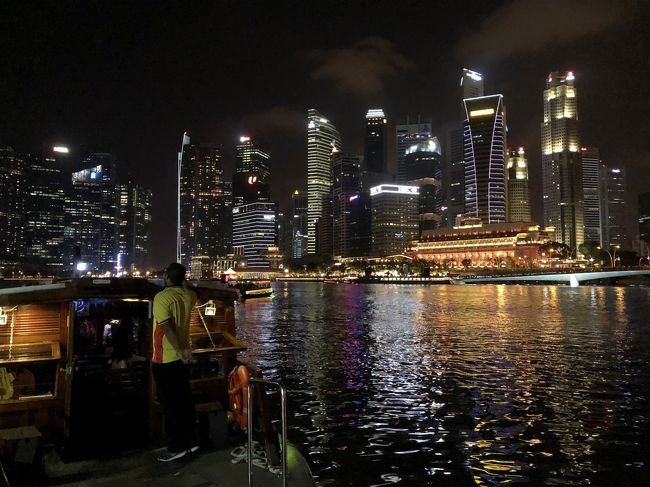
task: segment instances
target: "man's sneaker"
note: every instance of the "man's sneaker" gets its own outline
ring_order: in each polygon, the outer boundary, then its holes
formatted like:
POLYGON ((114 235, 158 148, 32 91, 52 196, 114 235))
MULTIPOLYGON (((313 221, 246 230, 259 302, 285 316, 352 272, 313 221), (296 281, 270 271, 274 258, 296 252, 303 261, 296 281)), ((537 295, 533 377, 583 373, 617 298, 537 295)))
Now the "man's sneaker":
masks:
POLYGON ((188 450, 190 453, 194 453, 198 451, 200 449, 199 445, 194 445, 188 450))
POLYGON ((164 450, 158 457, 158 461, 165 462, 169 462, 183 457, 186 455, 187 451, 174 452, 168 450, 164 450))

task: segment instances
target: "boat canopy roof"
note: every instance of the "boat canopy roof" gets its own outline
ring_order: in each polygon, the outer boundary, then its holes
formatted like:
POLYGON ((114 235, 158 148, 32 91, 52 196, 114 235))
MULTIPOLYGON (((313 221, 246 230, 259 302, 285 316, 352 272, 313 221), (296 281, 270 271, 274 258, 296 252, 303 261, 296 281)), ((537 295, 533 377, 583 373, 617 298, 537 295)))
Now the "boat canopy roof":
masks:
MULTIPOLYGON (((23 304, 30 304, 72 301, 76 299, 90 298, 133 299, 151 300, 163 288, 161 279, 157 281, 138 278, 80 278, 48 284, 34 285, 0 289, 0 306, 11 306, 23 304)), ((232 300, 237 299, 237 292, 217 283, 190 281, 189 286, 194 289, 201 298, 206 299, 232 300)))

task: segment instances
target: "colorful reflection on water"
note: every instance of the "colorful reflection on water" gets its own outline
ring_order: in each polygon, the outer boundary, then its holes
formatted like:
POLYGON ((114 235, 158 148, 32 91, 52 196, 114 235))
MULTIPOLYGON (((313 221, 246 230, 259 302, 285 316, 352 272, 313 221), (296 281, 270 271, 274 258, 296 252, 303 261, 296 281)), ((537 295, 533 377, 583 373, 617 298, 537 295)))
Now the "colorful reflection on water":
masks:
POLYGON ((303 283, 275 283, 275 298, 249 301, 237 308, 238 333, 250 346, 245 358, 261 366, 267 377, 284 381, 289 390, 291 439, 305 452, 320 486, 441 485, 497 485, 527 483, 531 485, 643 485, 648 477, 650 366, 649 291, 645 288, 526 286, 418 286, 303 283))

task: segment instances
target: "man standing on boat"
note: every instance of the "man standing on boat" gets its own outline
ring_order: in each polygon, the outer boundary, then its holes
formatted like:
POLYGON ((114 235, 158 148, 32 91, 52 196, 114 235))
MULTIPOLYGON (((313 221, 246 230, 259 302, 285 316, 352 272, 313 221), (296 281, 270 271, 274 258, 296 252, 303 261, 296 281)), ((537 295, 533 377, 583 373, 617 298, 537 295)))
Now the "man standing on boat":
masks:
POLYGON ((156 294, 153 303, 153 347, 152 370, 157 390, 157 395, 162 408, 166 433, 168 437, 168 447, 157 459, 166 462, 181 458, 189 452, 195 452, 198 448, 195 442, 195 413, 190 387, 189 364, 192 360, 190 345, 190 322, 191 312, 197 298, 196 293, 185 285, 185 267, 178 263, 171 263, 164 272, 165 289, 156 294))

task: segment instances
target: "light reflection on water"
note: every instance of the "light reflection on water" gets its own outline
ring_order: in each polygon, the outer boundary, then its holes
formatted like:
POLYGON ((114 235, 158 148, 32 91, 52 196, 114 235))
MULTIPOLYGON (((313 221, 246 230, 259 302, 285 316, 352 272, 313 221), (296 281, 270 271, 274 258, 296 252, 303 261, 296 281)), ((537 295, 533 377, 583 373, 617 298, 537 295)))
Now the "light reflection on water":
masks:
POLYGON ((238 335, 250 346, 245 358, 261 366, 268 378, 283 380, 289 390, 290 438, 304 450, 320 485, 500 485, 508 483, 580 485, 634 483, 647 477, 650 434, 648 400, 650 381, 649 294, 646 288, 502 286, 457 286, 337 285, 318 283, 276 283, 273 299, 248 301, 237 308, 238 335))

